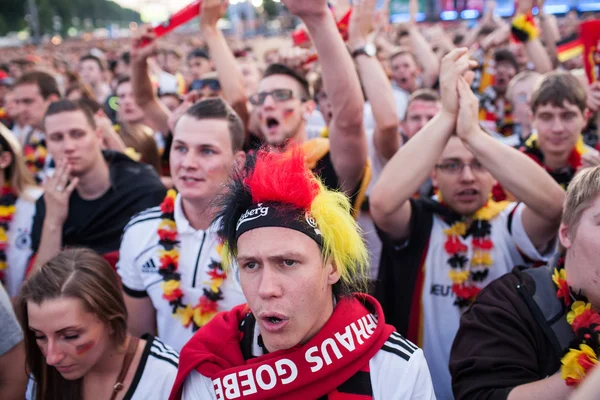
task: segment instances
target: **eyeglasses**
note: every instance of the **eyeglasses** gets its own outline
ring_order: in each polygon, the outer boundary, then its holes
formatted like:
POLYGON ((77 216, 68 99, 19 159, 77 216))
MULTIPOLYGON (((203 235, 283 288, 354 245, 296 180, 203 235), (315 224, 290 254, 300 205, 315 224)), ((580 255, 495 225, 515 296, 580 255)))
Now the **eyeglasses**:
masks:
POLYGON ((263 105, 266 100, 267 96, 272 96, 275 102, 281 102, 289 100, 294 98, 294 92, 289 89, 276 89, 269 92, 261 92, 251 95, 249 99, 252 105, 259 106, 263 105))
POLYGON ((437 168, 449 174, 456 175, 461 173, 468 164, 472 172, 476 173, 480 173, 486 171, 482 164, 478 161, 474 161, 469 163, 465 163, 457 161, 448 161, 441 164, 436 165, 436 169, 437 168))
POLYGON ((189 91, 200 90, 205 88, 206 87, 214 91, 220 91, 221 89, 220 82, 216 79, 199 79, 195 80, 190 84, 189 91))

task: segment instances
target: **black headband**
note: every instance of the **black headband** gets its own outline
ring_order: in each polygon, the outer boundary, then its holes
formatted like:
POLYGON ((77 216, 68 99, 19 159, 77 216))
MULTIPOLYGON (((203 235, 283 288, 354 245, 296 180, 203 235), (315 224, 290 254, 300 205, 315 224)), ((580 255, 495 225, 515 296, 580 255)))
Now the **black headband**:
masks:
POLYGON ((279 203, 259 203, 253 205, 239 217, 236 227, 236 241, 244 233, 250 230, 265 227, 282 227, 292 229, 303 233, 316 241, 319 246, 323 247, 323 240, 321 232, 318 228, 315 220, 309 212, 279 203))

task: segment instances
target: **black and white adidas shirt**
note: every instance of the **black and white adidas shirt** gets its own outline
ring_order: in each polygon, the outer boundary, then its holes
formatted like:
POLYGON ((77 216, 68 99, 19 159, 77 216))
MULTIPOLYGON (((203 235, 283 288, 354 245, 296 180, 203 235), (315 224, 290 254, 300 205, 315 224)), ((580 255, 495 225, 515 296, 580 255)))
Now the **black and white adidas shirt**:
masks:
MULTIPOLYGON (((173 316, 173 309, 163 297, 161 285, 163 278, 158 272, 160 264, 159 252, 162 248, 159 244, 158 228, 161 221, 161 211, 159 206, 144 211, 133 217, 125 228, 120 247, 120 259, 117 265, 117 271, 121 278, 124 291, 129 296, 139 298, 149 296, 156 311, 158 335, 165 343, 179 351, 194 334, 191 324, 188 328, 181 324, 180 320, 173 316)), ((175 202, 174 215, 180 243, 179 268, 181 275, 181 289, 184 294, 183 303, 195 306, 208 286, 210 266, 222 261, 218 249, 220 243, 215 224, 205 231, 193 229, 184 215, 181 202, 181 196, 177 195, 175 202)), ((240 287, 231 274, 221 286, 223 297, 218 303, 218 311, 227 311, 235 306, 246 302, 240 287)))
MULTIPOLYGON (((369 366, 370 372, 358 373, 336 390, 342 396, 346 393, 349 398, 353 395, 370 396, 375 400, 436 400, 428 367, 421 349, 403 337, 398 332, 394 332, 370 361, 369 366)), ((213 383, 211 379, 202 375, 195 370, 190 373, 183 387, 182 400, 214 399, 219 400, 213 389, 213 383)), ((258 329, 255 329, 251 353, 256 357, 265 354, 258 338, 258 329)))
MULTIPOLYGON (((146 342, 143 353, 137 368, 133 379, 123 399, 126 400, 163 400, 168 399, 177 374, 179 359, 179 353, 167 345, 166 345, 159 339, 146 334, 143 338, 146 342)), ((35 386, 35 381, 30 377, 27 388, 26 395, 26 400, 32 400, 36 398, 35 386)))

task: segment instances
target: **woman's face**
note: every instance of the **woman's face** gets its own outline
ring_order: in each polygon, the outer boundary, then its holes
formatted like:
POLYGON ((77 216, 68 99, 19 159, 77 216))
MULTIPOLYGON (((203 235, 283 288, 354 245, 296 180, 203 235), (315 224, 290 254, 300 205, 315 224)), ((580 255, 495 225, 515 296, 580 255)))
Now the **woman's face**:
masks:
POLYGON ((105 354, 109 354, 113 348, 111 327, 99 319, 96 314, 87 311, 81 300, 68 297, 62 297, 43 301, 40 305, 28 300, 27 308, 29 328, 35 336, 36 342, 45 358, 48 365, 54 367, 66 380, 76 380, 87 374, 99 361, 105 354))

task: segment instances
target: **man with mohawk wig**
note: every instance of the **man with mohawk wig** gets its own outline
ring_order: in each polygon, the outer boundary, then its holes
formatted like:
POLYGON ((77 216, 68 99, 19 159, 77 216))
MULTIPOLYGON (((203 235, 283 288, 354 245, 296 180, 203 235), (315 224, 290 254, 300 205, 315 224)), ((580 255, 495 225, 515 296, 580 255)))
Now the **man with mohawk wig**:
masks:
POLYGON ((234 179, 222 202, 221 229, 226 239, 226 253, 233 262, 229 263, 239 282, 248 303, 218 315, 194 335, 182 350, 178 374, 170 399, 274 399, 434 399, 430 375, 422 351, 385 323, 381 307, 375 299, 364 293, 368 276, 368 256, 357 226, 349 212, 350 203, 344 194, 326 189, 304 164, 304 156, 300 149, 283 154, 260 151, 246 176, 234 179))

